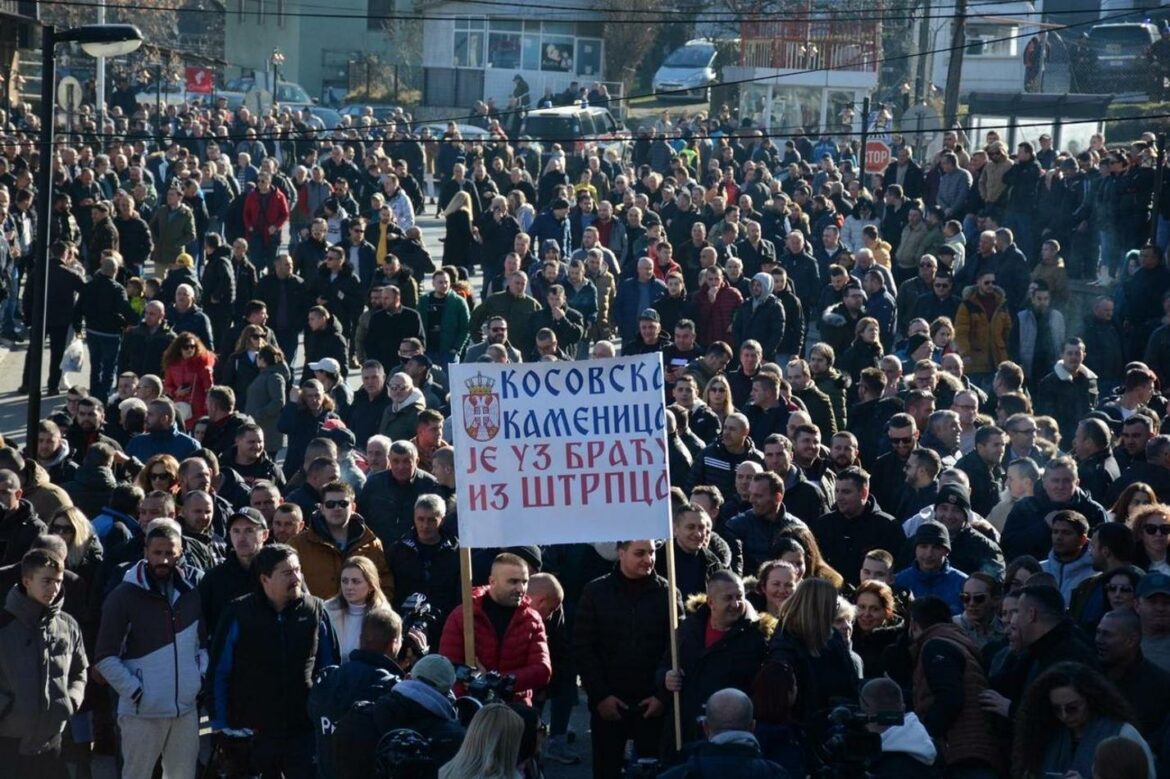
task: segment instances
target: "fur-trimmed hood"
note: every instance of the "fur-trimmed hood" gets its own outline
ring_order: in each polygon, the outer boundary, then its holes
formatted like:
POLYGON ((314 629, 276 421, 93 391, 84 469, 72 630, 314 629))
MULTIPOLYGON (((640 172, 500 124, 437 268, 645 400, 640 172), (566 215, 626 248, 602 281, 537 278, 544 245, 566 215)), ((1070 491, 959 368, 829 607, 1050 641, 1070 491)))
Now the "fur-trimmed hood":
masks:
MULTIPOLYGON (((744 598, 745 612, 741 620, 746 620, 755 625, 757 630, 768 640, 779 625, 778 620, 768 612, 758 612, 754 606, 744 598)), ((698 615, 701 611, 705 613, 710 611, 706 604, 707 598, 706 593, 698 593, 688 597, 685 603, 685 607, 687 615, 698 615)))

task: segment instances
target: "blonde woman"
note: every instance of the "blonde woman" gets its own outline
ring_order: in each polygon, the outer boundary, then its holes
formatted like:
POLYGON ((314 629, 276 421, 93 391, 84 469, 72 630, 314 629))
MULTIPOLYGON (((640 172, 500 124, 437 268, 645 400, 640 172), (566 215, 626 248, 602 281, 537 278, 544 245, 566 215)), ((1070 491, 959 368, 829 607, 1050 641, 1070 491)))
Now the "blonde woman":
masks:
POLYGON ((800 720, 813 723, 815 712, 825 710, 835 697, 856 701, 859 678, 846 640, 834 626, 838 612, 838 589, 823 579, 803 579, 780 609, 780 626, 769 641, 769 653, 773 662, 786 662, 792 667, 797 678, 798 697, 794 710, 800 720))
POLYGON ((372 609, 388 606, 388 602, 381 589, 379 575, 375 565, 368 557, 358 555, 347 559, 340 572, 340 592, 324 604, 338 638, 341 662, 347 662, 352 651, 359 648, 362 623, 366 614, 372 609))
POLYGON ((719 374, 709 381, 703 392, 702 399, 718 418, 721 427, 728 415, 736 411, 732 401, 730 384, 724 374, 719 374))
POLYGON ((524 731, 524 719, 505 704, 495 703, 486 706, 477 712, 472 720, 462 744, 455 757, 439 770, 439 779, 518 779, 518 758, 524 731))
POLYGON ((469 194, 463 190, 458 190, 442 213, 446 221, 442 265, 453 265, 469 271, 471 251, 471 245, 474 239, 472 202, 469 194))
POLYGON ((48 522, 49 532, 61 538, 67 546, 66 568, 75 573, 90 587, 93 583, 103 560, 103 549, 100 541, 94 533, 90 521, 79 508, 72 506, 57 510, 48 522))

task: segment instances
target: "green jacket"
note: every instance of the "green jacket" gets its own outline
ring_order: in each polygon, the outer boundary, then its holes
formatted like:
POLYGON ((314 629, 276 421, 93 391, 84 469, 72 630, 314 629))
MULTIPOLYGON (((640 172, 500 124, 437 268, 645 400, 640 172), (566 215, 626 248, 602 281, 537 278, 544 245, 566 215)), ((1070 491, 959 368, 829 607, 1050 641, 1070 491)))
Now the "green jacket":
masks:
MULTIPOLYGON (((427 344, 427 352, 460 353, 468 342, 470 330, 470 313, 466 302, 461 295, 450 291, 445 298, 441 319, 442 340, 437 344, 427 344)), ((418 310, 422 322, 424 333, 429 331, 428 319, 429 303, 432 295, 426 295, 419 301, 418 310)))
POLYGON ((59 597, 51 607, 45 607, 28 597, 18 584, 8 592, 0 618, 0 737, 20 740, 20 753, 28 755, 40 754, 62 732, 70 717, 78 711, 83 701, 88 664, 79 627, 74 618, 62 611, 63 597, 59 597))
POLYGON ((542 308, 541 304, 534 298, 527 294, 517 297, 507 290, 487 296, 474 311, 470 325, 478 340, 482 340, 481 327, 493 316, 501 316, 506 320, 509 329, 508 338, 509 343, 523 346, 531 342, 529 330, 529 321, 532 314, 542 308))

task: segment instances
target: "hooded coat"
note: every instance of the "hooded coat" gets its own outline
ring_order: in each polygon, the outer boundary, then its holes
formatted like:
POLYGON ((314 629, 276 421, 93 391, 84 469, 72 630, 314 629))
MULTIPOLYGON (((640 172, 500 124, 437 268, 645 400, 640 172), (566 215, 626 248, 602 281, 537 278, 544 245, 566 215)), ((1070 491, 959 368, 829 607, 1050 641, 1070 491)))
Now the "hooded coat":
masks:
MULTIPOLYGON (((679 652, 678 668, 686 675, 679 699, 682 717, 684 742, 700 738, 702 733, 697 721, 708 698, 721 689, 734 688, 750 694, 753 682, 767 654, 767 643, 776 625, 776 619, 766 612, 758 615, 753 607, 745 603, 745 614, 713 643, 708 645, 706 639, 711 612, 704 593, 693 596, 686 601, 687 618, 676 629, 679 652)), ((664 683, 670 669, 669 658, 665 656, 656 673, 660 696, 669 697, 664 683)))
POLYGON ((771 274, 760 272, 753 277, 753 282, 759 282, 762 288, 761 295, 752 297, 740 305, 736 311, 732 324, 732 345, 736 348, 745 341, 751 339, 758 341, 763 347, 763 354, 768 358, 776 353, 784 336, 786 325, 785 310, 772 294, 774 282, 771 274))
POLYGON ((964 292, 963 301, 956 312, 955 331, 955 345, 964 362, 967 374, 993 373, 1001 362, 1009 359, 1008 344, 1012 324, 1011 315, 1006 304, 1006 296, 1002 288, 996 287, 994 293, 996 302, 993 314, 989 318, 978 299, 977 288, 971 287, 964 292))

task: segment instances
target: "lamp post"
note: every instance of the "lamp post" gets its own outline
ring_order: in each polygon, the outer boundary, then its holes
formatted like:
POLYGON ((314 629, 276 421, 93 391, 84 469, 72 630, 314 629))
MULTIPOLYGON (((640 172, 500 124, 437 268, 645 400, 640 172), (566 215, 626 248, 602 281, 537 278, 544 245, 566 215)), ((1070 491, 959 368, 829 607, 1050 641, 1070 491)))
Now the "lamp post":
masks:
POLYGON ((39 117, 41 124, 39 157, 40 161, 36 184, 38 196, 38 227, 33 254, 34 260, 31 277, 32 317, 28 355, 29 388, 26 443, 35 442, 41 409, 43 353, 45 346, 45 325, 49 272, 49 257, 52 198, 53 151, 55 85, 55 49, 58 44, 76 42, 89 56, 100 57, 120 56, 135 51, 143 42, 143 35, 136 26, 125 24, 86 25, 58 32, 52 25, 42 27, 42 81, 39 117))

